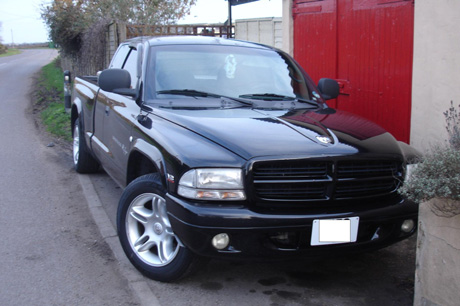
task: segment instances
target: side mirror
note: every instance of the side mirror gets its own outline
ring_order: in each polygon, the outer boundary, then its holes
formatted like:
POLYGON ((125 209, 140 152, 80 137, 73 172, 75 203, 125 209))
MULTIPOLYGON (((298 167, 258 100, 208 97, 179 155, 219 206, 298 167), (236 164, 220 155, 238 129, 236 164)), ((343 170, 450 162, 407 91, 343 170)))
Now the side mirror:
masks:
POLYGON ((135 96, 135 91, 130 89, 131 83, 131 78, 130 74, 127 70, 121 69, 106 69, 100 73, 98 79, 98 83, 101 89, 105 91, 117 93, 131 96, 132 92, 135 96))
POLYGON ((335 80, 327 78, 321 78, 318 84, 318 88, 323 96, 326 100, 334 99, 338 97, 340 90, 338 82, 335 80))

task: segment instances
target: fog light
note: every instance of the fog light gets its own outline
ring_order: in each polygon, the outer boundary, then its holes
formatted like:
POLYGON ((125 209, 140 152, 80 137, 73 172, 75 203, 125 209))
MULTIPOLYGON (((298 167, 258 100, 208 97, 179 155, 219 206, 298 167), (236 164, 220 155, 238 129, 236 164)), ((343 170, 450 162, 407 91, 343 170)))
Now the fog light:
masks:
POLYGON ((212 244, 216 249, 221 250, 226 248, 229 244, 230 239, 229 238, 228 234, 224 233, 223 233, 216 235, 212 240, 212 244))
POLYGON ((414 229, 415 225, 414 221, 412 219, 408 219, 403 222, 401 226, 401 230, 406 233, 408 233, 412 231, 414 229))

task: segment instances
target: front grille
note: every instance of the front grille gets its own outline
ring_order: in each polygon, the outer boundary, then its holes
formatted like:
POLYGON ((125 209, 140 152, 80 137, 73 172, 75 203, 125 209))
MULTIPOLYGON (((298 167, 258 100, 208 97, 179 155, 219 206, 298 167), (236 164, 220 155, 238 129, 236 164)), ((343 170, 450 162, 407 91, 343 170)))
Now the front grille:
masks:
POLYGON ((319 200, 327 198, 327 185, 323 182, 332 181, 329 175, 330 162, 322 161, 316 161, 294 160, 292 161, 259 162, 254 164, 253 169, 254 184, 257 196, 262 199, 277 200, 319 200))
POLYGON ((353 199, 385 195, 392 193, 398 188, 402 179, 402 162, 393 160, 365 160, 361 161, 339 160, 289 160, 285 161, 260 161, 253 164, 252 170, 253 188, 256 196, 259 200, 278 201, 317 201, 349 199, 353 199))
POLYGON ((322 199, 326 198, 326 185, 323 183, 301 182, 297 183, 290 182, 277 184, 275 187, 273 183, 257 183, 257 193, 260 198, 267 199, 271 199, 282 200, 286 199, 295 200, 315 200, 322 199))
POLYGON ((335 190, 335 198, 353 198, 379 195, 395 191, 399 185, 401 180, 401 168, 400 163, 393 161, 339 161, 337 164, 337 182, 335 190))
POLYGON ((399 170, 399 163, 395 161, 339 161, 337 165, 337 174, 338 178, 345 178, 354 177, 358 178, 390 176, 393 176, 397 174, 399 170))
POLYGON ((303 161, 279 161, 275 162, 264 162, 256 163, 253 168, 254 177, 258 179, 277 179, 281 177, 286 179, 291 178, 325 178, 328 173, 328 163, 324 161, 315 162, 303 161))

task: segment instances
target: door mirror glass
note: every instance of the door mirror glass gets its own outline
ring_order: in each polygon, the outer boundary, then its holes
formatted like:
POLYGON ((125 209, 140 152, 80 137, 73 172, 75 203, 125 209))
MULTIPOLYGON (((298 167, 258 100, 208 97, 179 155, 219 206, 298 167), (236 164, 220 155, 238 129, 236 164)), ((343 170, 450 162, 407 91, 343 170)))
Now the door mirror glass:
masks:
POLYGON ((337 81, 332 79, 326 78, 321 78, 318 84, 318 88, 320 91, 323 97, 327 100, 334 99, 338 97, 340 89, 337 81))
POLYGON ((110 92, 115 92, 116 89, 129 89, 131 86, 131 77, 129 72, 125 70, 121 69, 106 69, 100 73, 98 80, 99 85, 102 90, 110 92))

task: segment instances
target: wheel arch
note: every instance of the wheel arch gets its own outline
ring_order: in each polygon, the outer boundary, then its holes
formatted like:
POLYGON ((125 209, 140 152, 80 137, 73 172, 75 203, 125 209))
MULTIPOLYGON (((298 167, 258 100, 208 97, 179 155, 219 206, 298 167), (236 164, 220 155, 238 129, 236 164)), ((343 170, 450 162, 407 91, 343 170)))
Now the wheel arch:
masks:
POLYGON ((166 167, 163 156, 159 150, 155 147, 145 141, 141 139, 137 139, 135 143, 128 159, 127 169, 126 174, 126 185, 127 185, 137 178, 146 174, 154 173, 158 173, 161 178, 161 182, 164 187, 167 188, 165 176, 166 171, 166 167))
POLYGON ((71 126, 72 138, 74 133, 73 129, 75 122, 80 116, 81 110, 81 102, 79 98, 75 98, 73 102, 72 101, 71 112, 71 126))

